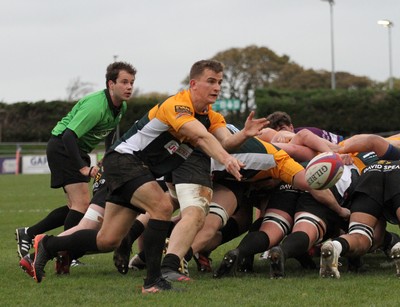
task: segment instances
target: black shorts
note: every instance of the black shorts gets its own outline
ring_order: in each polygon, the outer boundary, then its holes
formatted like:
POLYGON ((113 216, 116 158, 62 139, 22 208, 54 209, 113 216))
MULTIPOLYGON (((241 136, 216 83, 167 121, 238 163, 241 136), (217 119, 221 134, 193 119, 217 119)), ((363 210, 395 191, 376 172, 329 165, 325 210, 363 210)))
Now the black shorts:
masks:
POLYGON ((101 168, 97 174, 97 175, 93 184, 93 194, 90 204, 95 204, 103 208, 105 208, 106 198, 108 191, 106 183, 103 174, 104 171, 101 168))
POLYGON ((355 192, 353 195, 350 208, 352 213, 355 212, 360 212, 368 214, 375 217, 375 218, 379 219, 383 216, 385 220, 392 224, 400 224, 396 214, 397 209, 400 208, 400 194, 396 195, 389 200, 384 202, 382 201, 378 201, 370 196, 364 193, 359 192, 355 192))
MULTIPOLYGON (((51 172, 51 188, 58 188, 63 187, 70 184, 86 182, 86 183, 90 181, 90 176, 83 176, 80 172, 77 166, 75 161, 71 159, 65 148, 61 138, 60 137, 52 136, 48 142, 46 151, 48 164, 51 172)), ((80 155, 83 160, 87 163, 87 166, 90 166, 91 162, 88 154, 80 151, 80 155)))
POLYGON ((187 183, 198 184, 207 187, 212 188, 212 183, 210 170, 211 166, 210 158, 204 154, 194 151, 180 166, 171 173, 165 176, 165 181, 170 182, 174 184, 187 183))
POLYGON ((288 189, 284 187, 290 186, 286 184, 281 184, 273 190, 274 192, 272 193, 268 203, 267 209, 277 209, 283 211, 287 213, 293 218, 296 211, 297 204, 300 197, 304 192, 290 188, 288 189))
POLYGON ((105 205, 108 192, 107 185, 105 184, 103 184, 94 192, 92 198, 90 202, 91 204, 95 204, 103 208, 105 208, 105 205))
POLYGON ((303 193, 299 198, 296 210, 296 213, 301 212, 306 212, 318 217, 325 223, 326 227, 326 233, 324 237, 327 238, 333 235, 337 235, 339 229, 347 230, 348 226, 348 222, 339 217, 337 213, 332 210, 325 205, 320 203, 309 193, 303 193))
POLYGON ((272 189, 266 188, 257 189, 253 189, 250 187, 246 189, 241 202, 242 203, 250 204, 251 206, 261 210, 265 208, 269 200, 272 193, 272 189))
MULTIPOLYGON (((359 178, 355 187, 355 192, 360 192, 366 194, 377 202, 382 204, 391 200, 396 195, 400 194, 400 170, 386 171, 381 170, 377 171, 370 170, 363 173, 359 178)), ((390 167, 390 165, 384 165, 376 164, 376 166, 385 167, 390 167)), ((393 165, 394 167, 398 167, 398 165, 393 165)))
POLYGON ((144 213, 143 209, 136 207, 130 203, 133 194, 139 187, 148 182, 155 181, 156 179, 150 170, 143 162, 143 161, 133 154, 122 154, 112 151, 105 155, 103 161, 104 175, 108 189, 108 194, 106 200, 115 204, 132 209, 140 213, 144 213))
POLYGON ((250 183, 241 182, 236 180, 229 180, 227 179, 223 180, 218 180, 214 182, 225 187, 231 191, 234 194, 237 201, 237 206, 235 210, 235 213, 239 208, 240 206, 245 205, 253 205, 248 201, 247 196, 247 192, 250 186, 250 183))

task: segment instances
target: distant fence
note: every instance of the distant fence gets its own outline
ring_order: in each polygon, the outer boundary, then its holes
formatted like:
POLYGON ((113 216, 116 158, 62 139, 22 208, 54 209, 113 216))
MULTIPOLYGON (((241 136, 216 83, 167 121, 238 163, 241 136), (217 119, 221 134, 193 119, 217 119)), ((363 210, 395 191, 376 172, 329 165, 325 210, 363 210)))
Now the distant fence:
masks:
MULTIPOLYGON (((0 143, 0 174, 39 174, 50 173, 47 161, 46 148, 47 143, 4 143, 0 143)), ((92 165, 95 165, 101 158, 104 152, 104 145, 99 146, 99 150, 90 154, 92 165)))

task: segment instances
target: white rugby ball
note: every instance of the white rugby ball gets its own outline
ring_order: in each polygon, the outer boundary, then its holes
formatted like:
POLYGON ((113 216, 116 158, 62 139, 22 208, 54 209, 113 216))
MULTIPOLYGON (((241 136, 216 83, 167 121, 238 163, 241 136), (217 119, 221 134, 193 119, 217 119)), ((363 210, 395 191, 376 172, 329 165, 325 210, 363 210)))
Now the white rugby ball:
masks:
POLYGON ((321 190, 330 188, 335 185, 342 175, 344 169, 343 162, 340 157, 337 153, 330 152, 326 152, 318 155, 313 158, 308 164, 306 168, 305 177, 308 184, 312 189, 321 190))

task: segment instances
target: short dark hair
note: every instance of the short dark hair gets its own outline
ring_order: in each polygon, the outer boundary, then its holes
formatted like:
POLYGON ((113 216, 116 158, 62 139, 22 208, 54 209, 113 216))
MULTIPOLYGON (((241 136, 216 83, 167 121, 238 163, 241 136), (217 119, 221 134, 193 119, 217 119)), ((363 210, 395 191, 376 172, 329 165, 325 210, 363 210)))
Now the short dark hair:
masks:
POLYGON ((200 60, 193 64, 190 71, 189 78, 191 80, 199 76, 203 73, 205 69, 209 69, 217 73, 223 72, 224 68, 224 66, 222 63, 215 60, 200 60))
POLYGON ((126 62, 115 62, 111 64, 107 67, 105 78, 106 76, 106 86, 108 89, 108 81, 112 81, 115 83, 118 77, 120 71, 125 71, 130 74, 134 76, 135 76, 137 71, 136 70, 132 65, 126 62))
POLYGON ((284 125, 290 126, 292 123, 291 117, 285 112, 281 111, 276 111, 267 116, 267 120, 269 121, 268 126, 269 127, 276 130, 278 128, 284 125))

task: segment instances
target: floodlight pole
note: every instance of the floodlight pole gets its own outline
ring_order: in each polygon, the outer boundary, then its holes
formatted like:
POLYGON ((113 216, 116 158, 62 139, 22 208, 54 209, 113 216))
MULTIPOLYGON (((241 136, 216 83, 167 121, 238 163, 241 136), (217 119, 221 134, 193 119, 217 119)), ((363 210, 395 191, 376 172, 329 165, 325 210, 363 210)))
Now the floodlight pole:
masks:
POLYGON ((333 10, 334 0, 321 0, 328 2, 330 6, 330 21, 331 41, 331 89, 334 90, 336 89, 335 68, 334 49, 334 29, 333 14, 333 10))
POLYGON ((388 28, 388 34, 389 52, 389 89, 392 90, 393 88, 393 81, 392 62, 392 50, 391 29, 394 25, 394 23, 392 21, 388 20, 379 20, 377 23, 387 28, 388 28))

